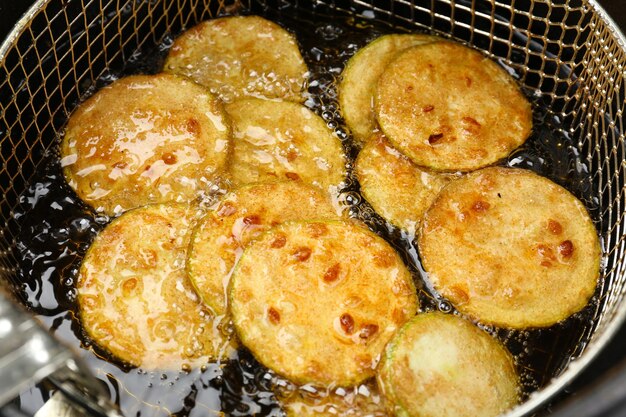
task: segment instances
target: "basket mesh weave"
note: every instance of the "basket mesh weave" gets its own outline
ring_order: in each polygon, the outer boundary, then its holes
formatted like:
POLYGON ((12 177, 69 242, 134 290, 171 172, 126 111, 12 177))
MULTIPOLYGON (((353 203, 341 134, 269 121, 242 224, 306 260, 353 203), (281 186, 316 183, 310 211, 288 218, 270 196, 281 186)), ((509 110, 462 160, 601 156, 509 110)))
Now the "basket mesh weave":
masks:
MULTIPOLYGON (((427 30, 473 45, 518 73, 527 92, 539 98, 548 110, 548 117, 556 121, 573 152, 583 164, 569 168, 584 173, 588 185, 579 196, 593 209, 606 254, 602 285, 593 322, 589 324, 571 357, 577 357, 602 345, 623 319, 619 312, 625 293, 624 215, 626 172, 623 115, 625 108, 624 65, 626 58, 621 39, 594 4, 583 0, 562 1, 530 0, 317 0, 244 0, 238 3, 222 0, 53 0, 39 2, 0 51, 0 187, 3 197, 0 203, 0 273, 5 280, 16 287, 19 265, 16 237, 21 226, 16 209, 45 153, 55 149, 69 113, 103 76, 125 66, 140 49, 159 46, 166 37, 203 20, 233 11, 300 9, 356 16, 381 22, 395 28, 427 30)), ((573 371, 561 378, 561 385, 575 376, 573 371)))

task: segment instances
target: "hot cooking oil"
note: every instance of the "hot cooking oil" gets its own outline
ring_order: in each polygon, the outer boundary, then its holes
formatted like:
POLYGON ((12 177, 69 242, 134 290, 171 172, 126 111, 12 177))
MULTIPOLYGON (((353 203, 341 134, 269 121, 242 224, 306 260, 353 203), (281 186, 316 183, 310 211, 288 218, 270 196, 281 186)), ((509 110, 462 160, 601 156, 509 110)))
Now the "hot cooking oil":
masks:
MULTIPOLYGON (((94 237, 111 220, 83 204, 63 179, 58 153, 48 152, 15 213, 22 228, 16 241, 21 260, 18 280, 24 284, 17 291, 48 328, 64 341, 78 349, 92 371, 108 388, 113 400, 127 416, 194 416, 198 415, 265 416, 282 416, 275 392, 289 396, 296 388, 259 364, 245 348, 241 348, 231 360, 208 364, 200 369, 183 369, 179 371, 145 371, 125 365, 92 344, 81 328, 77 314, 75 281, 81 260, 94 237)), ((278 11, 268 11, 259 6, 253 12, 276 22, 295 34, 310 72, 306 105, 321 116, 341 141, 348 158, 348 175, 341 198, 351 216, 361 220, 396 248, 413 273, 423 311, 437 310, 456 315, 452 305, 432 291, 422 269, 413 236, 393 227, 376 214, 359 193, 359 185, 352 175, 352 168, 358 150, 344 124, 338 107, 336 86, 345 63, 356 51, 381 34, 401 31, 375 21, 371 12, 358 17, 331 15, 329 10, 303 11, 289 5, 278 11)), ((595 297, 587 308, 551 328, 521 331, 482 327, 498 337, 514 355, 520 372, 524 398, 564 370, 573 355, 579 354, 580 341, 588 338, 594 325, 591 319, 597 301, 595 297)), ((512 153, 502 164, 532 170, 566 187, 585 203, 592 216, 597 216, 597 203, 591 196, 591 185, 586 166, 559 120, 552 117, 538 93, 525 89, 525 93, 533 103, 534 127, 532 135, 522 147, 512 153)), ((166 34, 161 44, 136 52, 122 71, 108 73, 92 83, 91 92, 125 75, 159 72, 175 34, 166 34)), ((21 408, 31 412, 40 407, 46 396, 44 388, 37 387, 21 395, 21 408)), ((514 66, 508 71, 519 77, 514 66)))

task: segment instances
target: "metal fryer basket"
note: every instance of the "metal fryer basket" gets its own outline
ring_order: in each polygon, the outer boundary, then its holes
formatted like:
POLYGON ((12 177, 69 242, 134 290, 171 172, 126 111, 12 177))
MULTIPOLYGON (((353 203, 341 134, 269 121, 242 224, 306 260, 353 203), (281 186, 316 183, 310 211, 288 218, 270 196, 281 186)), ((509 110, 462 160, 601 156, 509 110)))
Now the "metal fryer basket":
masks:
POLYGON ((301 0, 245 0, 238 2, 219 0, 40 0, 34 5, 0 48, 0 187, 3 197, 0 203, 0 274, 20 297, 18 235, 22 225, 16 210, 46 152, 54 151, 68 115, 103 76, 125 66, 139 50, 162 44, 164 38, 202 20, 235 11, 271 10, 279 14, 295 9, 351 16, 381 22, 392 27, 433 31, 475 46, 515 71, 528 92, 546 105, 548 117, 557 121, 563 135, 571 140, 568 145, 584 166, 568 167, 586 173, 587 188, 581 196, 593 210, 605 249, 605 266, 594 312, 578 342, 554 373, 554 379, 510 414, 519 415, 529 413, 568 384, 590 361, 624 322, 626 310, 623 306, 626 281, 624 253, 624 206, 626 202, 626 171, 623 116, 625 108, 624 66, 626 62, 626 42, 594 0, 301 0))

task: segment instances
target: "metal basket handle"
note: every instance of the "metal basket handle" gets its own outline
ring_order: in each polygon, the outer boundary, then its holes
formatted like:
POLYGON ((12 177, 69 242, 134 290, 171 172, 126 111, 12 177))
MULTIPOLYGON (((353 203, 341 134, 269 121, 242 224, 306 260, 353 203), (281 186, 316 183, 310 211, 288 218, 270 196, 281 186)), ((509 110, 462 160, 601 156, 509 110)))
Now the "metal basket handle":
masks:
MULTIPOLYGON (((67 415, 87 415, 111 417, 121 416, 117 408, 109 399, 109 395, 90 373, 71 349, 65 346, 43 329, 36 320, 20 308, 0 291, 0 376, 0 408, 8 403, 27 388, 45 379, 52 383, 58 390, 52 399, 56 405, 53 409, 58 413, 59 407, 66 407, 68 411, 67 415), (82 414, 72 414, 69 408, 73 408, 82 414)), ((45 404, 42 410, 47 408, 45 404)))

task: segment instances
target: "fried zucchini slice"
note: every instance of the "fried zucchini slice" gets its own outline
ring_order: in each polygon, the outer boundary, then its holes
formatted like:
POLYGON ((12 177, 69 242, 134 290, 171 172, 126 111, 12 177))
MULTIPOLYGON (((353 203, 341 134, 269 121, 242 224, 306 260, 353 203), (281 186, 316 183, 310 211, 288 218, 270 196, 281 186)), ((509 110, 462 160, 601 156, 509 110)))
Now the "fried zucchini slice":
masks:
POLYGON ((376 118, 374 112, 374 97, 376 82, 386 67, 397 54, 407 48, 441 39, 434 36, 415 34, 392 34, 382 36, 373 41, 357 52, 347 63, 342 73, 338 89, 340 106, 343 117, 353 136, 358 142, 365 143, 377 128, 376 118))
POLYGON ((308 69, 302 57, 294 36, 278 25, 272 22, 257 16, 232 16, 205 21, 186 31, 176 39, 171 48, 164 65, 164 70, 189 77, 198 83, 207 87, 223 100, 228 102, 240 97, 249 96, 270 99, 282 99, 300 102, 304 100, 303 93, 308 75, 308 69))
POLYGON ((233 152, 230 172, 234 186, 268 181, 300 179, 304 182, 318 187, 335 195, 337 188, 345 178, 345 158, 340 141, 328 128, 323 120, 309 109, 297 103, 268 101, 257 99, 242 99, 227 105, 226 110, 233 120, 233 152))
POLYGON ((416 166, 405 156, 401 154, 391 146, 383 135, 375 134, 373 138, 366 143, 356 159, 356 175, 361 187, 361 193, 377 212, 389 222, 414 234, 421 219, 440 191, 452 177, 448 175, 426 171, 416 166))
POLYGON ((251 241, 270 228, 285 221, 315 219, 335 219, 339 217, 328 196, 319 189, 294 181, 251 185, 238 189, 225 196, 223 200, 200 221, 193 233, 187 263, 187 273, 197 292, 205 303, 217 314, 226 314, 226 291, 232 270, 244 247, 251 241))
POLYGON ((352 386, 372 376, 382 350, 397 329, 417 313, 418 301, 411 275, 396 252, 382 238, 351 222, 326 221, 284 223, 270 230, 246 248, 233 273, 229 298, 233 322, 241 341, 261 363, 298 384, 352 386))
POLYGON ((308 386, 304 389, 299 389, 286 398, 279 398, 279 402, 287 417, 388 417, 383 399, 379 392, 375 383, 371 380, 361 385, 348 388, 339 388, 332 390, 318 390, 308 386))
POLYGON ((396 416, 445 417, 495 417, 516 405, 519 400, 519 383, 512 356, 496 339, 460 317, 439 313, 418 314, 399 331, 386 348, 383 361, 377 376, 380 389, 388 401, 390 410, 396 416))
POLYGON ((95 343, 125 362, 146 369, 179 369, 185 366, 200 366, 210 360, 227 358, 233 348, 227 337, 219 329, 219 320, 202 305, 185 273, 185 257, 195 215, 194 210, 183 204, 162 204, 147 206, 126 212, 101 231, 87 252, 80 268, 77 282, 79 313, 83 328, 95 343))
POLYGON ((230 124, 219 100, 194 82, 169 74, 137 75, 123 78, 102 89, 78 107, 69 119, 61 145, 62 166, 66 179, 81 199, 98 210, 112 215, 150 203, 187 202, 195 199, 210 186, 225 169, 230 146, 230 124))
POLYGON ((531 105, 521 92, 514 79, 502 68, 475 50, 452 42, 434 42, 410 48, 401 53, 388 65, 378 81, 375 99, 375 112, 381 129, 395 147, 419 165, 442 171, 469 171, 489 165, 503 158, 525 141, 531 132, 532 124, 532 114, 531 105))
POLYGON ((461 311, 483 322, 509 328, 543 327, 551 325, 582 309, 594 293, 599 276, 601 251, 597 232, 583 204, 565 189, 549 180, 526 170, 500 167, 492 167, 474 172, 446 186, 424 217, 418 242, 422 263, 435 289, 448 299, 461 311))

